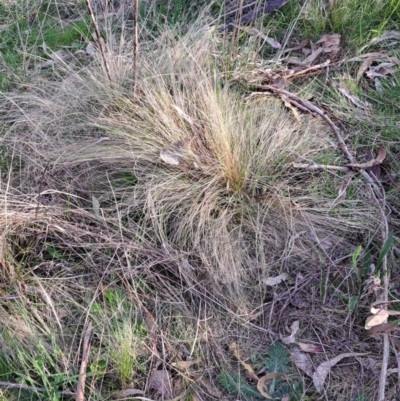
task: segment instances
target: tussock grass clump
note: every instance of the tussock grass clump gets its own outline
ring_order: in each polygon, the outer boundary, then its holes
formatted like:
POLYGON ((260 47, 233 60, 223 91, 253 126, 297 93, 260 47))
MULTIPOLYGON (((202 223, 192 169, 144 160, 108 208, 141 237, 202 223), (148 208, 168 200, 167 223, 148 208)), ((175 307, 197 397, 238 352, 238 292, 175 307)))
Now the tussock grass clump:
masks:
MULTIPOLYGON (((357 196, 337 197, 337 189, 343 178, 328 172, 318 177, 292 168, 292 161, 321 159, 335 151, 328 129, 313 117, 304 116, 300 125, 276 99, 255 97, 246 99, 231 86, 218 66, 224 45, 212 30, 195 25, 179 40, 168 29, 155 41, 142 46, 138 63, 137 98, 131 99, 129 43, 125 46, 109 43, 107 53, 113 83, 106 80, 99 58, 77 72, 67 66, 55 68, 57 81, 34 81, 28 91, 4 95, 2 102, 8 127, 2 142, 10 161, 3 180, 0 216, 4 291, 8 291, 21 279, 41 291, 42 302, 32 305, 31 294, 19 300, 38 321, 23 322, 23 330, 16 326, 14 310, 0 309, 10 336, 16 332, 17 348, 33 347, 29 352, 32 361, 39 345, 62 355, 63 386, 74 381, 76 372, 67 369, 78 357, 79 332, 88 319, 94 321, 96 363, 91 365, 93 376, 90 389, 93 399, 127 385, 134 371, 150 372, 156 346, 146 314, 151 313, 155 316, 164 364, 185 356, 199 355, 215 364, 215 336, 209 333, 233 331, 233 337, 244 331, 252 343, 251 327, 258 330, 267 323, 262 305, 271 293, 262 280, 286 271, 293 281, 298 273, 314 276, 332 262, 351 254, 356 237, 368 233, 374 225, 370 204, 357 196), (221 316, 208 323, 208 308, 221 311, 221 316), (26 333, 38 339, 38 345, 26 344, 26 333), (178 325, 170 324, 176 320, 183 326, 177 334, 178 325), (63 344, 61 353, 53 347, 63 344)), ((46 382, 38 367, 33 377, 50 395, 60 389, 58 381, 46 382)), ((12 347, 3 350, 5 359, 22 366, 12 347)), ((136 381, 145 387, 147 382, 142 377, 136 381)), ((326 321, 316 321, 314 325, 326 326, 326 321)))
MULTIPOLYGON (((197 29, 177 41, 167 31, 154 47, 142 52, 138 86, 138 99, 133 101, 124 89, 130 59, 117 60, 110 54, 112 70, 116 82, 111 86, 95 71, 89 69, 78 75, 72 75, 57 86, 57 90, 42 88, 50 99, 40 93, 24 100, 28 103, 24 124, 33 124, 37 133, 29 133, 32 144, 24 159, 27 169, 34 170, 40 156, 39 172, 47 161, 51 167, 46 175, 52 176, 49 186, 65 192, 65 176, 79 170, 82 176, 74 178, 69 186, 83 185, 82 175, 85 170, 86 199, 92 194, 99 200, 107 222, 113 219, 119 230, 132 230, 139 224, 158 246, 170 246, 181 251, 195 263, 197 273, 205 269, 207 276, 217 288, 223 284, 234 287, 233 299, 244 283, 258 285, 257 280, 268 274, 271 267, 278 267, 290 238, 300 231, 312 230, 319 237, 339 238, 362 222, 355 217, 341 221, 340 216, 346 209, 328 214, 330 208, 320 206, 328 200, 311 196, 305 209, 296 205, 296 199, 302 192, 304 174, 293 174, 290 163, 302 157, 312 159, 330 148, 329 136, 318 122, 307 117, 300 128, 277 100, 251 99, 246 102, 221 79, 221 73, 214 67, 218 41, 213 39, 211 31, 197 29), (164 161, 159 153, 170 155, 174 161, 164 161), (128 175, 132 182, 121 183, 128 175)), ((298 263, 302 260, 301 252, 291 252, 283 258, 298 263)), ((22 144, 21 153, 26 152, 26 145, 22 144)))

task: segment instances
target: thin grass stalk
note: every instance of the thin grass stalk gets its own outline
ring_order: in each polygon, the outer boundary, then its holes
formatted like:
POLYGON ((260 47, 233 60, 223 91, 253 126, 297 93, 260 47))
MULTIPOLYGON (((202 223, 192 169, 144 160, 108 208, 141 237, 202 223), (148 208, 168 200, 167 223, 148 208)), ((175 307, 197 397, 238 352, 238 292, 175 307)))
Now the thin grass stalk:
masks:
POLYGON ((106 59, 105 52, 101 39, 100 31, 97 24, 92 7, 91 8, 90 0, 85 0, 91 20, 93 26, 95 31, 96 38, 100 51, 107 77, 110 83, 112 82, 110 71, 108 64, 106 59))
POLYGON ((133 98, 135 98, 136 92, 136 87, 137 85, 136 81, 137 75, 137 67, 138 45, 138 18, 139 4, 139 0, 133 0, 133 55, 132 66, 133 70, 132 83, 132 94, 133 98))

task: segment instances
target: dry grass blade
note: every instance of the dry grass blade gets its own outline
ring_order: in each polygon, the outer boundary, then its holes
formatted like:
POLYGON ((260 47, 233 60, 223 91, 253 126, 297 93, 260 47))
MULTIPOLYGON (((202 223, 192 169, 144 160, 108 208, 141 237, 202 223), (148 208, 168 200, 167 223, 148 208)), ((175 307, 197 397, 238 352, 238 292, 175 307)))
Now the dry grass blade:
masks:
POLYGON ((139 7, 139 0, 133 0, 133 25, 134 23, 133 30, 133 49, 132 72, 133 76, 132 81, 132 95, 134 99, 136 95, 136 89, 137 69, 138 47, 138 29, 139 7))

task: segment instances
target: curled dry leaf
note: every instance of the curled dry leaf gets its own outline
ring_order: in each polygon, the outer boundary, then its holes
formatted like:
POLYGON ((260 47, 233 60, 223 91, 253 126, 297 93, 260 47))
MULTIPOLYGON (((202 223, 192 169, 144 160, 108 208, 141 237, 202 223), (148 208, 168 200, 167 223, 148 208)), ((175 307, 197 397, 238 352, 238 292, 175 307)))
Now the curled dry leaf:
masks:
POLYGON ((284 344, 289 345, 287 344, 292 344, 296 341, 295 337, 299 329, 299 321, 297 320, 298 321, 294 321, 291 326, 291 332, 290 336, 285 337, 281 337, 281 340, 284 344))
POLYGON ((263 397, 267 398, 268 399, 273 399, 273 397, 268 394, 268 393, 264 391, 264 387, 267 382, 276 377, 281 376, 281 374, 276 372, 271 372, 273 373, 267 373, 266 375, 259 379, 258 383, 257 384, 257 389, 263 397))
POLYGON ((367 355, 365 353, 343 353, 327 361, 320 364, 317 368, 312 376, 313 382, 317 392, 321 392, 323 390, 323 386, 326 379, 330 372, 332 367, 333 367, 344 358, 367 355))
POLYGON ((297 368, 304 372, 310 377, 312 377, 313 373, 313 364, 309 355, 304 352, 303 352, 296 348, 296 349, 290 351, 290 355, 293 362, 297 368))
POLYGON ((269 277, 265 279, 262 279, 262 282, 268 286, 274 286, 279 284, 283 281, 287 279, 288 275, 287 273, 283 273, 279 275, 274 277, 269 277))

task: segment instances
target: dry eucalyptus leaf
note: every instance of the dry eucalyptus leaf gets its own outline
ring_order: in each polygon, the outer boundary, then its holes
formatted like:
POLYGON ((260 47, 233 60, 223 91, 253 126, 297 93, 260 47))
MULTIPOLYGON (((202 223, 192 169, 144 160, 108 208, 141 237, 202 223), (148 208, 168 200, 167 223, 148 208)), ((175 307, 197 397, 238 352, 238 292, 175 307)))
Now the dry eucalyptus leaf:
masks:
POLYGON ((274 39, 269 37, 259 30, 254 27, 247 30, 247 33, 252 36, 260 37, 272 47, 276 49, 280 49, 281 48, 281 44, 277 41, 274 39))
POLYGON ((393 65, 394 67, 395 63, 389 62, 383 62, 376 66, 371 66, 367 72, 366 73, 367 76, 371 79, 373 79, 377 77, 385 77, 390 74, 394 73, 393 65))
POLYGON ((290 336, 285 337, 281 337, 281 340, 284 344, 289 345, 287 344, 292 344, 296 341, 295 337, 299 329, 299 321, 297 320, 298 321, 294 321, 291 326, 291 332, 290 336))
POLYGON ((359 98, 350 91, 344 88, 339 86, 340 85, 335 85, 335 86, 340 93, 341 93, 347 98, 354 104, 358 107, 365 109, 369 108, 369 104, 360 100, 359 98))
POLYGON ((366 44, 363 48, 364 49, 369 46, 373 45, 386 40, 392 40, 390 39, 400 40, 400 31, 389 31, 385 32, 380 36, 373 39, 366 44))
POLYGON ((271 372, 273 373, 267 373, 266 375, 259 379, 258 383, 257 384, 257 389, 263 397, 267 398, 268 399, 273 399, 273 397, 268 394, 268 393, 264 391, 264 387, 267 382, 276 377, 281 376, 281 374, 276 372, 271 372))
POLYGON ((389 315, 388 311, 384 309, 380 309, 377 313, 367 318, 365 324, 365 329, 369 331, 372 327, 380 325, 387 322, 389 315))
POLYGON ((149 378, 148 383, 148 388, 156 391, 163 399, 167 400, 173 398, 173 394, 171 384, 170 375, 167 370, 155 370, 149 378))
POLYGON ((374 61, 374 58, 372 57, 367 57, 362 63, 357 73, 356 80, 356 82, 359 82, 364 73, 368 70, 374 61))
POLYGON ((290 355, 293 362, 297 368, 304 372, 310 377, 312 377, 313 373, 313 364, 309 355, 303 352, 298 349, 293 349, 295 350, 290 351, 290 355))
POLYGON ((192 365, 198 364, 201 362, 201 358, 193 359, 195 360, 181 361, 175 362, 171 365, 181 370, 185 370, 189 369, 192 365))
POLYGON ((100 217, 100 203, 97 198, 93 195, 92 196, 92 205, 93 211, 96 216, 96 217, 100 217))
POLYGON ((93 43, 91 42, 89 42, 88 45, 87 45, 85 50, 87 54, 88 55, 92 56, 95 55, 95 47, 93 43))
POLYGON ((284 102, 285 106, 291 110, 293 115, 298 123, 301 124, 302 121, 300 115, 298 111, 290 102, 287 96, 282 95, 281 97, 284 102))
POLYGON ((332 367, 333 367, 344 358, 367 355, 365 353, 343 353, 327 361, 320 364, 317 368, 312 376, 313 382, 317 392, 321 392, 323 390, 323 386, 326 379, 330 372, 332 367))
POLYGON ((183 150, 183 146, 184 142, 182 141, 176 141, 169 147, 165 149, 160 152, 160 156, 161 160, 168 164, 173 165, 179 165, 182 158, 183 150))
POLYGON ((301 342, 297 342, 297 344, 300 348, 302 351, 310 353, 321 353, 324 351, 322 347, 319 345, 305 343, 301 342))
POLYGON ((256 382, 259 380, 259 379, 253 368, 249 363, 245 362, 244 357, 241 355, 236 342, 232 342, 234 343, 231 343, 230 348, 232 352, 235 357, 240 363, 245 370, 246 374, 247 377, 256 382))
POLYGON ((316 43, 317 44, 322 44, 322 51, 325 53, 335 53, 339 51, 340 49, 340 45, 341 35, 339 34, 326 34, 321 37, 316 43))
POLYGON ((265 279, 262 279, 262 282, 267 285, 270 286, 274 286, 279 284, 283 281, 287 279, 288 275, 287 273, 283 273, 279 275, 274 277, 269 277, 265 279))
POLYGON ((319 55, 323 52, 323 48, 321 47, 320 47, 315 50, 313 50, 311 54, 304 60, 302 61, 303 65, 311 65, 319 55))

